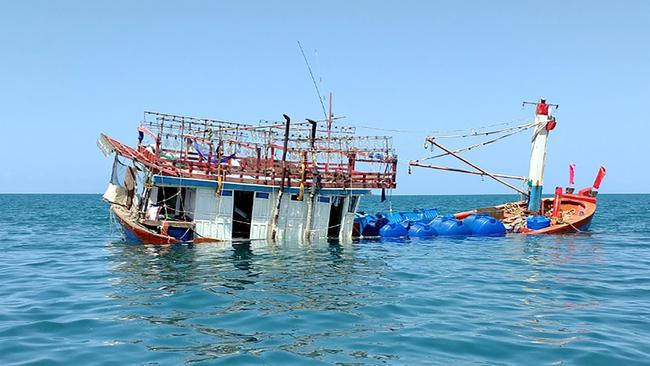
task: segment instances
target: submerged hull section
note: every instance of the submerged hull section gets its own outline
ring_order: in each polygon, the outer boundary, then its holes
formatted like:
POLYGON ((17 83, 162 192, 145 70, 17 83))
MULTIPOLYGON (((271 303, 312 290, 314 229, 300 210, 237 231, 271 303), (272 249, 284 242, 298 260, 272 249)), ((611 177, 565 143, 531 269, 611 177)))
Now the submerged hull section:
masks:
POLYGON ((295 189, 288 189, 280 200, 277 192, 270 188, 251 185, 224 185, 229 189, 224 189, 217 195, 214 188, 201 186, 202 181, 194 181, 185 179, 182 186, 158 182, 147 198, 138 197, 136 202, 143 201, 140 207, 147 207, 142 215, 135 206, 129 210, 120 204, 112 204, 111 209, 121 226, 125 238, 128 242, 152 244, 172 244, 182 242, 210 242, 240 240, 270 240, 275 225, 277 234, 275 239, 282 240, 323 239, 328 237, 347 240, 352 238, 354 216, 360 201, 360 196, 367 192, 356 190, 324 190, 314 197, 306 196, 301 199, 295 189), (277 222, 274 224, 275 211, 279 209, 277 222))
MULTIPOLYGON (((463 219, 472 214, 477 213, 485 213, 495 217, 502 221, 507 225, 513 228, 513 232, 529 235, 554 234, 561 234, 581 232, 588 230, 596 210, 597 205, 597 201, 595 197, 584 195, 562 194, 560 198, 560 214, 556 217, 551 217, 551 221, 549 226, 541 229, 530 229, 526 227, 525 223, 527 215, 526 212, 527 203, 523 201, 509 203, 493 207, 481 208, 455 214, 455 218, 463 219)), ((553 198, 542 199, 542 207, 544 212, 549 212, 553 206, 554 202, 553 198)))
POLYGON ((138 223, 123 206, 111 205, 111 211, 117 219, 122 229, 122 231, 127 242, 138 244, 142 243, 149 244, 172 244, 180 242, 175 238, 168 236, 159 234, 152 230, 138 223))
POLYGON ((128 241, 157 244, 184 242, 272 239, 312 239, 333 237, 345 240, 352 237, 354 217, 361 196, 369 194, 371 189, 395 189, 397 161, 389 136, 356 136, 353 126, 337 126, 332 129, 332 120, 297 122, 291 123, 290 116, 284 115, 285 123, 263 121, 256 125, 150 112, 145 112, 145 118, 138 129, 138 142, 134 148, 102 134, 96 143, 105 156, 116 155, 109 187, 103 199, 110 202, 128 241))

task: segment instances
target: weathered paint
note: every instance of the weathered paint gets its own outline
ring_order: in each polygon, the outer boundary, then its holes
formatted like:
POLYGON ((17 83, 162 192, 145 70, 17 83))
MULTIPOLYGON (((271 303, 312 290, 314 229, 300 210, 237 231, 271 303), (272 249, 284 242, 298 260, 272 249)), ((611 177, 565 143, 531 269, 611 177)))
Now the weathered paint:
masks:
POLYGON ((319 195, 315 198, 314 203, 314 211, 312 223, 311 234, 311 238, 326 238, 328 234, 328 228, 331 205, 331 197, 319 195))
POLYGON ((266 239, 269 234, 269 229, 272 218, 273 205, 276 201, 277 197, 275 193, 260 192, 256 192, 254 197, 251 221, 251 226, 250 239, 266 239))
POLYGON ((348 195, 345 199, 344 205, 344 209, 342 217, 340 234, 339 235, 340 239, 345 240, 350 240, 352 236, 355 214, 357 210, 360 200, 361 196, 348 195))
POLYGON ((178 240, 172 237, 156 233, 130 219, 127 211, 122 206, 112 205, 111 208, 122 228, 127 241, 135 243, 158 244, 169 244, 178 243, 178 240))
POLYGON ((222 190, 217 202, 217 214, 216 218, 217 234, 215 238, 221 240, 228 240, 232 239, 233 208, 234 198, 231 190, 222 190))
POLYGON ((193 213, 195 225, 195 231, 200 237, 211 238, 218 238, 218 233, 217 216, 218 200, 213 189, 203 188, 197 188, 196 201, 194 205, 195 209, 193 213))
POLYGON ((305 227, 307 208, 306 200, 296 200, 296 194, 285 194, 282 198, 278 223, 278 238, 283 240, 292 239, 298 240, 302 238, 305 227))
POLYGON ((528 177, 531 190, 530 193, 528 205, 528 210, 535 212, 539 211, 541 207, 541 195, 543 184, 544 170, 548 133, 545 127, 549 116, 537 114, 535 118, 537 125, 535 129, 532 144, 530 163, 529 173, 528 177))

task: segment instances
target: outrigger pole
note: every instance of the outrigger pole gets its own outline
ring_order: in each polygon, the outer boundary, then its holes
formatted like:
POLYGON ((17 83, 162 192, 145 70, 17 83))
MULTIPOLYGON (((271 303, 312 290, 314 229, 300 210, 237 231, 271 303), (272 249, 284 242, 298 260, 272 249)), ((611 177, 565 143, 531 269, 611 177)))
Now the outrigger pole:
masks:
MULTIPOLYGON (((426 164, 420 163, 416 161, 409 162, 409 166, 412 166, 426 168, 440 170, 462 173, 484 176, 487 175, 479 171, 473 170, 469 170, 456 168, 446 167, 436 165, 426 164)), ((525 177, 515 176, 511 175, 496 173, 490 173, 493 175, 500 178, 518 180, 525 181, 528 179, 525 177)))
POLYGON ((494 174, 488 172, 455 153, 437 142, 431 138, 427 138, 428 142, 434 145, 468 165, 472 167, 478 171, 480 175, 485 175, 506 186, 518 192, 524 196, 528 197, 528 193, 520 189, 501 179, 494 174))

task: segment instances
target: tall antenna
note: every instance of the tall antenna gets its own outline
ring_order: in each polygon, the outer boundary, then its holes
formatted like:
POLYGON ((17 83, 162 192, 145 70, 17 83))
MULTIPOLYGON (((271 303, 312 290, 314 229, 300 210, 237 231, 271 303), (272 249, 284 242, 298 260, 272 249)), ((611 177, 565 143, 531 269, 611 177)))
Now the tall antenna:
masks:
POLYGON ((299 47, 305 62, 308 68, 309 73, 317 93, 317 96, 321 105, 325 118, 327 119, 329 118, 326 111, 321 94, 315 79, 311 68, 307 58, 301 45, 300 41, 297 41, 299 47))

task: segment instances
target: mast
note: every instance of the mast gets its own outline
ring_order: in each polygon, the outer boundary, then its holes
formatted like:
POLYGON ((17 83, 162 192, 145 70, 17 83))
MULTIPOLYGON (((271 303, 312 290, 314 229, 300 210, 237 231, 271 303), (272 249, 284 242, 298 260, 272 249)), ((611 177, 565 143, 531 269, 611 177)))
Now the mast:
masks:
MULTIPOLYGON (((536 107, 535 121, 536 125, 532 141, 530 164, 528 178, 529 190, 528 211, 533 212, 537 212, 541 211, 541 203, 546 152, 547 142, 549 132, 554 128, 555 122, 550 115, 550 111, 549 107, 553 106, 558 107, 556 104, 547 104, 545 99, 541 98, 539 103, 536 103, 536 107)), ((524 104, 535 104, 530 102, 524 102, 524 104)))

